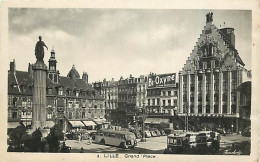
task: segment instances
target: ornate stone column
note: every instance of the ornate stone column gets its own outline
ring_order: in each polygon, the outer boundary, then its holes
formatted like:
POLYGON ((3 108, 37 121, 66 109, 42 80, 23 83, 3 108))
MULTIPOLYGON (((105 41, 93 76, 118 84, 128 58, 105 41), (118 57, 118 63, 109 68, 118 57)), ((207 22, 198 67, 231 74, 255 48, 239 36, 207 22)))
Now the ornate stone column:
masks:
POLYGON ((194 74, 195 82, 194 97, 194 113, 197 114, 198 112, 198 76, 196 71, 194 74))
POLYGON ((211 74, 210 78, 211 80, 210 87, 210 113, 213 114, 214 112, 214 73, 212 68, 211 72, 210 76, 211 74))
POLYGON ((223 91, 223 73, 220 69, 219 76, 219 114, 222 114, 222 97, 223 93, 222 95, 223 91))
POLYGON ((231 81, 232 77, 231 79, 232 75, 231 69, 229 69, 228 72, 228 89, 227 104, 227 114, 231 114, 231 81))
POLYGON ((202 113, 205 114, 206 112, 206 75, 204 71, 202 74, 202 113))
POLYGON ((187 106, 188 110, 187 110, 189 114, 190 112, 190 73, 188 70, 186 77, 187 75, 187 104, 188 102, 187 106))
POLYGON ((179 101, 179 107, 178 105, 180 112, 178 113, 183 113, 183 79, 182 72, 180 72, 179 75, 179 97, 178 95, 179 101))
POLYGON ((34 69, 33 78, 34 85, 33 90, 33 103, 32 122, 32 129, 40 128, 44 128, 46 125, 46 82, 47 66, 43 63, 45 62, 37 61, 32 67, 33 71, 34 69))

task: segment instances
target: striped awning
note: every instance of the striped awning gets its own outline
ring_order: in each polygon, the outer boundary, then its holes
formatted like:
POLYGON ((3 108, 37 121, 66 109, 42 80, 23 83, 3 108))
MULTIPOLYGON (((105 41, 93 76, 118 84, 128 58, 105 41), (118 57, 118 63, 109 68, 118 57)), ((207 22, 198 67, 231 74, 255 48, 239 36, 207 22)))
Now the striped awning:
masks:
POLYGON ((56 124, 52 121, 46 121, 46 127, 51 128, 56 124))
POLYGON ((8 122, 8 124, 7 128, 15 128, 20 125, 19 122, 8 122))
POLYGON ((73 127, 84 127, 84 124, 80 121, 69 121, 69 122, 72 126, 73 127))
POLYGON ((106 120, 106 119, 93 119, 93 121, 97 124, 102 124, 107 121, 106 120))
POLYGON ((165 123, 169 123, 169 119, 161 118, 146 118, 145 122, 143 123, 148 124, 156 124, 165 123))
POLYGON ((95 126, 96 124, 92 121, 83 121, 84 125, 87 126, 95 126))

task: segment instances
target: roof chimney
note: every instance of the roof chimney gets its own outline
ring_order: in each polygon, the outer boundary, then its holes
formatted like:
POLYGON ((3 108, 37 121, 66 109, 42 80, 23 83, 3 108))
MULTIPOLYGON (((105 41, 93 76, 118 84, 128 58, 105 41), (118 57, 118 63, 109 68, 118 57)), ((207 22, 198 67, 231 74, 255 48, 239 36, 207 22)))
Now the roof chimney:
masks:
POLYGON ((13 62, 10 62, 10 71, 11 73, 15 73, 16 71, 15 59, 13 59, 13 62))
POLYGON ((88 83, 88 74, 85 72, 83 72, 82 79, 86 82, 88 83))

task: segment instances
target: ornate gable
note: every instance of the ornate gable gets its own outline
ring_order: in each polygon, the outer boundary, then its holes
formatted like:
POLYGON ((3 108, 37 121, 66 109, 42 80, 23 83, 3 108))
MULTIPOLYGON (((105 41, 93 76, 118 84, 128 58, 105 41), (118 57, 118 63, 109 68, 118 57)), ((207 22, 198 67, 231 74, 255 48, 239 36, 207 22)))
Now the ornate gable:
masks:
MULTIPOLYGON (((214 61, 214 66, 216 62, 220 67, 223 70, 232 69, 234 70, 240 65, 244 66, 242 61, 230 40, 228 40, 225 34, 219 29, 214 25, 213 26, 212 22, 207 22, 206 26, 204 26, 202 33, 198 39, 195 46, 183 67, 182 72, 184 75, 188 70, 192 73, 199 69, 211 68, 213 67, 208 67, 206 66, 208 62, 210 62, 214 61)), ((230 32, 234 32, 232 28, 227 28, 233 31, 230 32)))

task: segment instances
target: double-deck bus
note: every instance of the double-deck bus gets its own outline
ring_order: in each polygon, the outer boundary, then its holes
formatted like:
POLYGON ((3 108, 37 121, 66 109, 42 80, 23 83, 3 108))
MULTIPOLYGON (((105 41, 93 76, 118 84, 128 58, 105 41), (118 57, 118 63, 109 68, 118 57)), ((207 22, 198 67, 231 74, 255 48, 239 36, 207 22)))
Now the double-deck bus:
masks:
POLYGON ((134 148, 137 144, 136 138, 135 134, 131 132, 123 131, 104 129, 100 129, 95 136, 95 140, 100 144, 104 145, 108 145, 117 146, 125 149, 128 148, 134 148))

